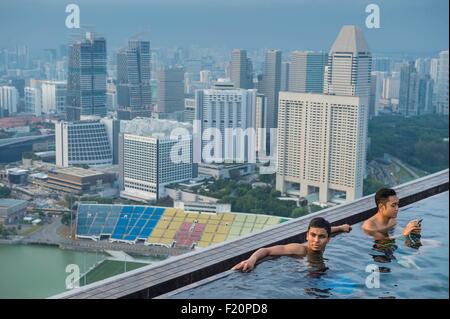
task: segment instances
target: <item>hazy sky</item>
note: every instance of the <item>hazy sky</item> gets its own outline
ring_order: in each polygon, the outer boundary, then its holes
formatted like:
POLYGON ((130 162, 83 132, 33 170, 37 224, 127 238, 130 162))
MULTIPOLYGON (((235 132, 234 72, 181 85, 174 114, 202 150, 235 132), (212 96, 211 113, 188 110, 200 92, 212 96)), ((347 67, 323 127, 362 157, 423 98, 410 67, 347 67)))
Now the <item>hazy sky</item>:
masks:
POLYGON ((66 16, 65 7, 72 2, 80 6, 81 26, 94 26, 96 31, 107 38, 109 48, 115 48, 124 44, 129 36, 140 31, 146 30, 152 47, 185 45, 195 45, 206 47, 244 48, 250 50, 262 48, 329 50, 341 26, 345 24, 354 24, 362 27, 372 52, 386 52, 433 53, 448 48, 449 26, 448 10, 449 4, 448 0, 284 0, 102 0, 0 0, 0 47, 10 47, 17 44, 28 44, 32 49, 55 48, 67 41, 76 32, 65 27, 66 16), (381 29, 365 29, 366 7, 370 2, 380 6, 381 29))

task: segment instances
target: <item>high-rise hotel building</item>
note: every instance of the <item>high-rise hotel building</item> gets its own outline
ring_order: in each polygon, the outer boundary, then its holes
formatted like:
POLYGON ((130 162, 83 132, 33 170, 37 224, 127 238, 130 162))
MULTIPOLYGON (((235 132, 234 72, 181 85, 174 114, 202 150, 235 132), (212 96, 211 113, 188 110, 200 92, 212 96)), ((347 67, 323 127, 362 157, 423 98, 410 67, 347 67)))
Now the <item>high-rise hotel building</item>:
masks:
POLYGON ((329 53, 328 65, 325 71, 324 84, 324 94, 280 92, 278 120, 277 171, 276 188, 286 194, 306 197, 312 194, 318 194, 318 201, 325 203, 345 195, 345 201, 350 201, 362 196, 366 154, 366 143, 371 74, 371 54, 361 30, 354 26, 343 26, 329 53))
POLYGON ((192 136, 192 125, 168 120, 161 120, 149 118, 136 118, 130 121, 125 121, 121 127, 121 131, 119 139, 119 157, 121 197, 141 201, 153 201, 165 196, 165 186, 173 183, 187 180, 197 175, 193 161, 192 136), (182 129, 181 135, 176 136, 170 135, 178 129, 182 129))

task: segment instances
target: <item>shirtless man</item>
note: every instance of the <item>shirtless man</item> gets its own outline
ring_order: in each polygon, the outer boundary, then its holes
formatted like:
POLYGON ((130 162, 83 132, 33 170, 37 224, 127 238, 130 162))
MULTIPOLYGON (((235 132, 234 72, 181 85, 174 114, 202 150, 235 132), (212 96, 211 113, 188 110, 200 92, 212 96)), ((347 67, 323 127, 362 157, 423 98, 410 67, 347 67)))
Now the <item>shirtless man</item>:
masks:
MULTIPOLYGON (((397 216, 399 208, 399 199, 393 189, 381 188, 375 195, 375 200, 378 211, 375 215, 365 221, 362 226, 364 232, 374 237, 375 240, 389 239, 389 232, 397 223, 397 216)), ((407 238, 412 234, 416 235, 420 235, 421 229, 420 222, 413 220, 407 224, 402 233, 403 236, 407 238)))
POLYGON ((257 261, 268 256, 288 256, 303 257, 307 256, 313 259, 318 259, 315 257, 321 257, 327 244, 330 240, 332 233, 339 232, 347 232, 351 231, 350 225, 346 224, 338 226, 331 226, 330 223, 323 218, 318 217, 311 220, 306 235, 307 243, 301 244, 295 243, 283 245, 280 245, 259 249, 254 253, 248 259, 241 262, 234 266, 232 269, 246 272, 250 271, 254 268, 257 261))

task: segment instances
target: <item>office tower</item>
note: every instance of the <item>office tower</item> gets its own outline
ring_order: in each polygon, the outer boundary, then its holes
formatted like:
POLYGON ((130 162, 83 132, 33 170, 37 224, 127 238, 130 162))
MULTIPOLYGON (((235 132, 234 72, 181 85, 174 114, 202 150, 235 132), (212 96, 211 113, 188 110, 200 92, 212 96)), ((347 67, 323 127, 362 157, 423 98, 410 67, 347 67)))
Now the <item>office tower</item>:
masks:
MULTIPOLYGON (((356 96, 360 97, 361 107, 365 109, 362 113, 366 114, 366 122, 364 126, 364 144, 367 145, 368 113, 371 79, 372 55, 366 41, 363 33, 359 27, 353 26, 343 26, 340 31, 330 51, 326 76, 324 80, 328 83, 324 87, 326 94, 348 96, 356 96)), ((362 172, 365 173, 365 153, 362 162, 362 172)))
POLYGON ((436 111, 438 114, 449 115, 449 50, 440 52, 439 56, 438 71, 436 85, 437 85, 436 92, 436 111))
POLYGON ((208 86, 212 85, 211 84, 212 78, 211 71, 207 70, 203 70, 201 71, 200 72, 200 81, 208 86))
POLYGON ((184 181, 196 176, 193 162, 192 139, 192 125, 172 121, 147 118, 137 118, 124 124, 121 129, 120 138, 119 157, 121 197, 137 200, 157 200, 165 195, 165 186, 172 183, 184 181), (171 138, 171 132, 176 129, 184 129, 185 134, 171 138), (174 153, 173 148, 179 156, 175 162, 173 157, 174 153))
POLYGON ((324 70, 328 62, 328 53, 306 51, 293 51, 290 58, 291 61, 289 79, 289 92, 312 93, 323 93, 324 70))
POLYGON ((288 62, 282 62, 281 67, 281 74, 280 87, 280 91, 289 91, 289 83, 290 65, 292 63, 288 62))
POLYGON ((117 102, 117 87, 112 78, 109 78, 107 82, 107 110, 110 111, 116 111, 118 103, 117 102))
POLYGON ((415 60, 415 68, 420 78, 421 77, 422 78, 426 76, 426 75, 430 75, 431 61, 431 59, 427 58, 419 58, 415 60))
POLYGON ((200 59, 187 59, 185 63, 185 72, 189 74, 190 79, 193 81, 199 81, 200 79, 200 72, 202 68, 202 64, 200 59))
POLYGON ((418 90, 418 115, 426 114, 430 114, 434 113, 433 100, 434 82, 429 75, 419 79, 418 90))
POLYGON ((151 64, 150 43, 149 41, 129 40, 127 49, 121 49, 117 55, 117 100, 118 106, 122 109, 130 108, 131 109, 150 109, 151 103, 151 88, 150 84, 151 76, 151 64))
POLYGON ((257 74, 256 78, 255 87, 257 90, 257 92, 263 94, 264 89, 263 85, 264 85, 263 79, 264 81, 264 75, 262 74, 257 74))
MULTIPOLYGON (((328 83, 324 87, 324 93, 333 95, 352 96, 356 96, 360 97, 361 107, 365 108, 366 120, 364 138, 366 143, 368 120, 368 112, 371 81, 372 55, 366 41, 363 33, 359 27, 348 25, 342 27, 329 53, 328 63, 325 81, 328 83)), ((365 170, 365 157, 363 163, 363 173, 365 170)))
POLYGON ((42 92, 39 86, 38 87, 37 85, 32 87, 30 86, 25 87, 24 91, 25 93, 25 100, 24 98, 25 106, 25 112, 31 114, 32 114, 38 117, 41 116, 42 112, 42 92))
POLYGON ((73 42, 69 49, 69 59, 67 88, 66 111, 68 120, 79 120, 81 115, 95 115, 102 116, 106 115, 106 40, 103 38, 94 37, 93 33, 87 32, 85 40, 73 42))
POLYGON ((372 77, 371 82, 371 91, 369 105, 369 116, 377 116, 382 108, 382 103, 381 105, 380 100, 383 96, 383 87, 388 74, 385 72, 373 71, 371 77, 372 77))
POLYGON ((195 102, 195 98, 186 98, 184 99, 185 103, 185 109, 183 117, 183 122, 188 122, 186 123, 192 124, 195 119, 195 108, 196 104, 195 102))
POLYGON ((278 102, 278 94, 280 90, 281 78, 281 58, 282 54, 280 50, 269 50, 266 52, 264 73, 263 82, 263 88, 262 93, 266 96, 267 100, 267 128, 277 128, 278 102))
POLYGON ((251 61, 247 56, 246 50, 234 49, 231 54, 230 73, 230 78, 236 88, 249 89, 253 88, 253 69, 251 61))
POLYGON ((17 89, 15 87, 11 86, 0 86, 0 109, 2 112, 2 116, 10 115, 13 114, 17 113, 17 109, 19 100, 19 93, 17 89))
POLYGON ((382 94, 384 99, 398 99, 399 97, 400 81, 400 76, 399 72, 393 72, 392 74, 385 79, 383 87, 383 92, 382 94))
POLYGON ((387 57, 374 57, 373 60, 373 71, 386 72, 390 72, 391 70, 391 59, 387 57))
POLYGON ((281 192, 309 198, 318 194, 317 200, 321 202, 336 201, 336 197, 344 195, 346 202, 362 196, 366 154, 367 128, 371 79, 371 54, 361 30, 354 26, 343 26, 330 51, 327 65, 324 74, 324 94, 282 92, 279 99, 277 180, 276 186, 281 192))
POLYGON ((15 68, 20 69, 25 69, 29 68, 30 65, 29 52, 28 46, 22 45, 18 46, 16 46, 16 50, 15 51, 16 55, 15 59, 16 61, 15 68))
MULTIPOLYGON (((432 80, 436 83, 437 83, 437 79, 439 63, 439 59, 437 58, 432 58, 430 62, 430 76, 432 80)), ((435 88, 436 90, 436 85, 435 88)))
POLYGON ((184 69, 181 67, 168 67, 158 72, 158 98, 157 111, 160 113, 167 113, 180 112, 184 111, 184 69))
POLYGON ((326 78, 328 89, 324 93, 328 94, 348 96, 358 96, 362 98, 361 100, 366 108, 368 107, 368 98, 370 94, 371 72, 371 63, 372 59, 370 51, 361 29, 355 26, 344 26, 341 30, 331 49, 329 55, 327 80, 326 78))
POLYGON ((267 98, 262 94, 258 93, 256 96, 255 115, 255 121, 256 143, 256 151, 262 154, 266 155, 267 151, 266 142, 266 137, 268 132, 264 133, 267 126, 267 98))
POLYGON ((42 112, 47 114, 54 113, 62 113, 65 111, 65 107, 67 87, 67 83, 64 81, 42 81, 41 85, 42 95, 42 112))
POLYGON ((362 107, 360 97, 302 93, 280 92, 278 138, 278 156, 276 180, 276 188, 283 193, 307 198, 313 201, 317 200, 324 203, 334 200, 345 192, 345 201, 351 201, 362 196, 363 184, 363 164, 365 159, 366 147, 365 129, 366 121, 366 107, 362 107), (311 198, 314 194, 318 194, 318 198, 311 198))
POLYGON ((233 83, 229 83, 222 81, 216 83, 212 89, 201 90, 197 90, 195 94, 196 106, 196 111, 195 118, 200 127, 197 129, 200 133, 196 142, 201 146, 201 150, 204 151, 207 145, 217 145, 214 148, 214 154, 208 154, 213 158, 209 160, 202 157, 202 162, 228 163, 248 161, 248 157, 249 145, 254 148, 256 143, 245 139, 241 144, 233 140, 232 133, 232 129, 241 129, 244 131, 249 128, 254 130, 255 124, 256 90, 252 89, 247 90, 233 88, 233 83), (214 136, 209 141, 207 132, 215 129, 220 133, 220 136, 214 136), (207 135, 200 141, 203 134, 207 135))
POLYGON ((398 111, 401 115, 408 117, 418 115, 418 98, 419 76, 415 68, 413 60, 401 67, 400 74, 399 108, 398 111))
POLYGON ((19 94, 19 98, 24 98, 24 90, 25 84, 25 80, 26 79, 22 78, 15 77, 10 80, 10 85, 16 88, 19 94))
POLYGON ((91 166, 111 165, 113 161, 112 152, 105 124, 96 119, 87 120, 71 122, 61 121, 55 124, 55 139, 56 161, 56 166, 65 167, 78 164, 85 164, 91 166))

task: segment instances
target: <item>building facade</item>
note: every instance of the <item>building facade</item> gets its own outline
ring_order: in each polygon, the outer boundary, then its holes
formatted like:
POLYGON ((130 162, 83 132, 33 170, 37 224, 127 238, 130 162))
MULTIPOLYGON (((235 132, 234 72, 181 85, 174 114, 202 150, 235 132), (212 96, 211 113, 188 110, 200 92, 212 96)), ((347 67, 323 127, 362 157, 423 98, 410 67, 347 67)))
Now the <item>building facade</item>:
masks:
POLYGON ((291 53, 290 61, 289 84, 289 92, 310 93, 323 93, 324 70, 328 62, 328 54, 323 52, 303 51, 295 51, 291 53))
POLYGON ((345 193, 345 200, 350 201, 362 196, 363 170, 363 163, 365 159, 365 138, 366 108, 361 107, 360 98, 358 97, 300 93, 280 92, 278 132, 278 143, 276 189, 288 195, 307 197, 314 193, 318 194, 317 200, 324 203, 328 202, 341 193, 345 193))
POLYGON ((196 176, 193 163, 193 157, 191 125, 166 120, 146 119, 141 118, 128 122, 120 136, 119 156, 121 197, 137 200, 146 201, 157 200, 162 197, 166 196, 165 187, 170 184, 190 179, 196 176), (170 135, 173 130, 178 128, 184 129, 185 134, 175 137, 170 135), (178 157, 174 160, 174 149, 182 150, 178 157))
POLYGON ((111 147, 105 124, 97 120, 86 120, 82 121, 70 122, 62 121, 55 124, 55 137, 56 165, 59 167, 66 167, 77 164, 80 165, 85 164, 91 166, 96 166, 111 165, 113 162, 113 156, 111 147))
POLYGON ((87 31, 85 40, 73 42, 69 49, 69 58, 67 87, 66 110, 68 120, 79 120, 81 115, 89 115, 106 116, 106 85, 107 65, 106 42, 105 38, 96 37, 91 33, 87 31))

